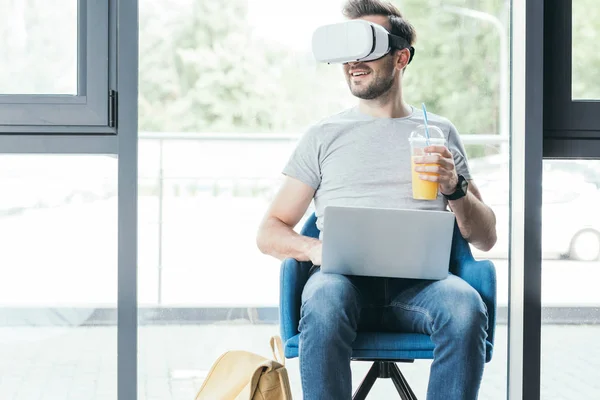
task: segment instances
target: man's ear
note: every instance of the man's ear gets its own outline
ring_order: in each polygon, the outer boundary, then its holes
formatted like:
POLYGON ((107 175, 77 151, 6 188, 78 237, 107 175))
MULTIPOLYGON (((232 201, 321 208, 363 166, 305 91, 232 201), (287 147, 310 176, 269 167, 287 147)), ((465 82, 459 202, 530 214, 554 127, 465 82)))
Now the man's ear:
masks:
POLYGON ((396 50, 396 67, 401 70, 403 70, 409 63, 411 55, 409 49, 406 48, 401 50, 396 50))

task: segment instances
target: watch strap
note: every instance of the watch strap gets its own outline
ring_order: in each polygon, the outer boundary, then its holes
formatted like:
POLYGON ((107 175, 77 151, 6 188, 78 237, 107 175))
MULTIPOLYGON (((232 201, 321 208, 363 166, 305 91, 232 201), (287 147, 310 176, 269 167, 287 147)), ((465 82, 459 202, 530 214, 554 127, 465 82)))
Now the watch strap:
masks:
POLYGON ((463 197, 467 194, 465 190, 463 190, 463 185, 466 180, 463 175, 458 175, 458 181, 455 190, 452 194, 447 195, 443 194, 446 199, 451 200, 457 200, 463 197))

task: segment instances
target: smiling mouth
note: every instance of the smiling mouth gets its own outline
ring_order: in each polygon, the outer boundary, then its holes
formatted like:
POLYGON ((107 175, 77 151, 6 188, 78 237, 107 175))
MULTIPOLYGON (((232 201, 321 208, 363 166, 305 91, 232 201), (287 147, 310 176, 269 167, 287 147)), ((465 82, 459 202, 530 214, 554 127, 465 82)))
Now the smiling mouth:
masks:
POLYGON ((367 71, 354 71, 349 73, 349 75, 352 77, 360 77, 365 76, 371 73, 367 71))

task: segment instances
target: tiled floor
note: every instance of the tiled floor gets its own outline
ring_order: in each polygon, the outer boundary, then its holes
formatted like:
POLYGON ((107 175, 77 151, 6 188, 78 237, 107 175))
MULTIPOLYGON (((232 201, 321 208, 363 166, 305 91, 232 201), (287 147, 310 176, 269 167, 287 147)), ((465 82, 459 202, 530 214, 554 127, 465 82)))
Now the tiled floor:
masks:
MULTIPOLYGON (((116 370, 116 348, 117 340, 115 327, 49 328, 28 327, 24 328, 0 328, 0 400, 116 400, 117 375, 116 370)), ((202 381, 203 375, 222 352, 231 349, 243 349, 269 356, 268 337, 279 332, 277 325, 256 325, 228 323, 211 325, 161 326, 139 327, 139 400, 192 400, 202 381)), ((600 398, 600 345, 596 345, 600 332, 600 326, 569 325, 565 326, 550 325, 543 328, 543 383, 543 400, 591 400, 600 398)), ((506 325, 499 325, 494 359, 486 367, 480 397, 485 400, 506 399, 506 325)), ((420 400, 425 398, 430 361, 419 361, 400 367, 420 400)), ((374 386, 370 399, 398 399, 391 381, 380 381, 374 386)), ((292 382, 295 400, 301 398, 297 360, 289 360, 287 364, 292 382)), ((356 387, 370 366, 365 363, 353 363, 354 386, 356 387)))

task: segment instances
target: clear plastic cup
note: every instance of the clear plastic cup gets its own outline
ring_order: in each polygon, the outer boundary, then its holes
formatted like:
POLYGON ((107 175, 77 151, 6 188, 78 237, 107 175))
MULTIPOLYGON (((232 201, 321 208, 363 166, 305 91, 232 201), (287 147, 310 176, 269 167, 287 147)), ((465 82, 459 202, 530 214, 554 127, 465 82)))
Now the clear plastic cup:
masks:
POLYGON ((413 199, 422 200, 433 200, 437 199, 440 183, 421 179, 418 175, 437 175, 436 173, 415 171, 415 166, 432 166, 438 164, 414 164, 415 157, 419 157, 427 155, 424 149, 429 145, 445 145, 446 141, 443 132, 437 126, 428 125, 429 137, 429 141, 427 138, 425 125, 419 125, 410 135, 409 140, 411 147, 411 162, 413 199))

